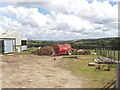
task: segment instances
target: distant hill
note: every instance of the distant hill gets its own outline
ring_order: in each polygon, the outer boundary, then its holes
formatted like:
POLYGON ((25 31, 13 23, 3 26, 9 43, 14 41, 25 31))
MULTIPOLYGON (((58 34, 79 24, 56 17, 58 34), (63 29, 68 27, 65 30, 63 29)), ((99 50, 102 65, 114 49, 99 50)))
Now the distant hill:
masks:
POLYGON ((63 43, 70 43, 83 42, 94 42, 102 40, 108 41, 112 41, 114 39, 119 37, 111 37, 109 38, 105 38, 93 39, 87 39, 75 40, 66 40, 56 41, 54 42, 63 43))

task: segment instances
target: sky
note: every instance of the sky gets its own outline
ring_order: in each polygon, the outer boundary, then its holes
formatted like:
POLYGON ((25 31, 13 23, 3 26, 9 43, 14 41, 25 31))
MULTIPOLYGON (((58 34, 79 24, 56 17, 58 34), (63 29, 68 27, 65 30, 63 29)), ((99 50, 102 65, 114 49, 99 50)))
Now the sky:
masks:
POLYGON ((31 2, 12 2, 0 2, 0 34, 7 31, 11 30, 15 30, 19 31, 24 34, 29 38, 27 39, 38 40, 70 40, 83 39, 100 38, 113 37, 117 37, 118 35, 118 1, 120 0, 48 0, 45 2, 41 1, 37 2, 33 1, 31 2))

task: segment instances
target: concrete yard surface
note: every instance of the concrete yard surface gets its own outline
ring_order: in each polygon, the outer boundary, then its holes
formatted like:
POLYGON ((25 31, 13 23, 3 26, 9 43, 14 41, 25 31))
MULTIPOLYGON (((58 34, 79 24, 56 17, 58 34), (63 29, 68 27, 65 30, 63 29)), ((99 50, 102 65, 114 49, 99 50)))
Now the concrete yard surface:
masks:
POLYGON ((50 56, 40 56, 34 55, 28 54, 30 55, 4 55, 2 59, 2 88, 82 88, 82 79, 72 74, 71 71, 66 70, 61 68, 57 66, 57 60, 54 60, 54 57, 50 56))

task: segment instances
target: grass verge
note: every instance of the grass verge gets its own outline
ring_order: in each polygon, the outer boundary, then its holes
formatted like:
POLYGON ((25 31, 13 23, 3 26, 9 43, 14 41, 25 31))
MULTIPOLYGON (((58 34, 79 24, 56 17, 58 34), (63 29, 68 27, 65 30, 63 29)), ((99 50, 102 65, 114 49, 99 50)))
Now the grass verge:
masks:
POLYGON ((15 52, 14 54, 18 55, 21 54, 19 55, 26 54, 32 54, 30 53, 39 49, 37 48, 29 48, 28 50, 19 52, 15 52))
MULTIPOLYGON (((58 66, 65 69, 72 71, 72 73, 82 78, 83 78, 83 84, 84 86, 82 87, 87 88, 102 88, 102 87, 113 79, 115 78, 116 69, 116 65, 111 65, 111 70, 109 71, 104 71, 105 67, 106 69, 108 65, 104 65, 106 66, 100 70, 96 69, 94 69, 96 68, 92 66, 88 66, 88 63, 93 62, 93 58, 97 58, 99 56, 97 55, 76 55, 80 57, 82 58, 78 59, 65 59, 65 58, 58 61, 58 66)), ((75 55, 71 55, 74 56, 75 56, 75 55)))

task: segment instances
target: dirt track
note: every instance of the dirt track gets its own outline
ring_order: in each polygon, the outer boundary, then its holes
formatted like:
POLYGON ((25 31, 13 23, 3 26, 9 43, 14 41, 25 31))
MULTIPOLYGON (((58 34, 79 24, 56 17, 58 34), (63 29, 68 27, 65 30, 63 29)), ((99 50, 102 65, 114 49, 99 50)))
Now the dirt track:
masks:
POLYGON ((73 75, 72 74, 71 72, 60 68, 57 65, 57 60, 53 60, 53 57, 48 56, 44 56, 28 55, 13 55, 11 56, 4 56, 2 60, 2 69, 3 67, 2 73, 3 77, 2 78, 2 87, 5 88, 82 88, 82 84, 80 78, 77 77, 73 75))

